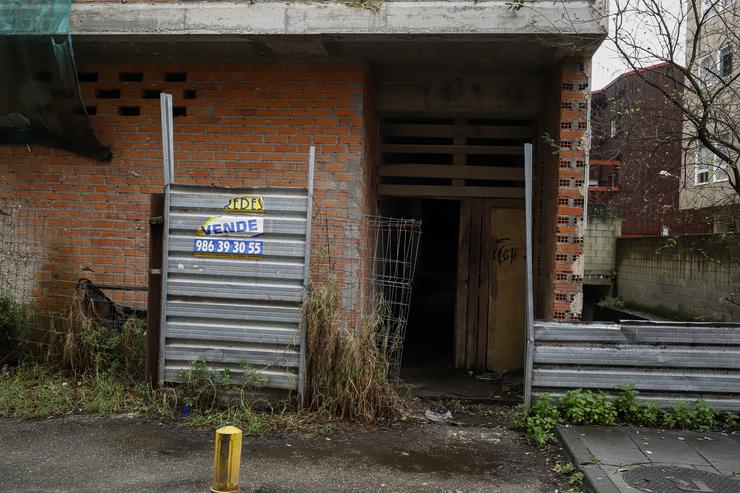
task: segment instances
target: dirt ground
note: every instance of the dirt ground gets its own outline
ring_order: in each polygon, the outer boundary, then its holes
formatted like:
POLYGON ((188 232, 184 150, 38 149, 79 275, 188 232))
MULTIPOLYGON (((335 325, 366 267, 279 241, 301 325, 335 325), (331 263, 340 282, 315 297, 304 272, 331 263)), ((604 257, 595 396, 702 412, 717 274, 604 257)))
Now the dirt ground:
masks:
MULTIPOLYGON (((553 470, 554 461, 563 460, 556 449, 544 452, 535 448, 509 427, 508 408, 501 406, 474 406, 453 410, 453 423, 434 423, 423 417, 423 413, 412 413, 405 421, 368 431, 347 429, 326 435, 246 437, 242 453, 241 492, 493 492, 524 493, 568 491, 562 480, 553 470)), ((39 492, 158 491, 207 492, 212 476, 213 432, 143 417, 94 418, 69 417, 36 421, 0 420, 0 491, 39 492)))

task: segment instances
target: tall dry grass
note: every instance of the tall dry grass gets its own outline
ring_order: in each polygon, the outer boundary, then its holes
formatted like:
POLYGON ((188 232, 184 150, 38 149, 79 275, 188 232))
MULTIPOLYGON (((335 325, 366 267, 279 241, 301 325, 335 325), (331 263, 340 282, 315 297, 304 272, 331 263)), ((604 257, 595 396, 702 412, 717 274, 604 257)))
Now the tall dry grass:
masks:
POLYGON ((381 299, 377 299, 371 314, 363 319, 356 330, 347 330, 340 326, 340 290, 334 277, 325 281, 312 284, 304 307, 304 322, 306 341, 306 365, 305 402, 308 409, 314 411, 325 411, 341 418, 347 418, 369 423, 381 417, 389 417, 399 412, 402 402, 396 388, 389 379, 389 357, 392 353, 387 330, 383 323, 386 306, 381 299))

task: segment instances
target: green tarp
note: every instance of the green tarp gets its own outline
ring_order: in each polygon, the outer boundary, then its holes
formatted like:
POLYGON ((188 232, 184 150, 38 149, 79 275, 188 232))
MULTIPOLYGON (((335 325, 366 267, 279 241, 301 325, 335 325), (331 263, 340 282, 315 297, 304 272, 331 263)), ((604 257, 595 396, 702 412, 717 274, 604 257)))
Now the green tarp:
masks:
POLYGON ((111 156, 110 150, 99 142, 93 131, 80 94, 68 22, 70 10, 70 0, 0 0, 0 144, 37 144, 60 148, 100 160, 109 160, 111 156))

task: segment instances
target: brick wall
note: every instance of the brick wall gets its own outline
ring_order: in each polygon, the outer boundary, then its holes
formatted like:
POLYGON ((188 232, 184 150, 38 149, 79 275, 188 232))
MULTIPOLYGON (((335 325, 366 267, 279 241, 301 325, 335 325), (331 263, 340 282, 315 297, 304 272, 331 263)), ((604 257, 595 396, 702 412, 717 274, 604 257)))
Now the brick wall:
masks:
POLYGON ((587 140, 590 66, 582 60, 568 60, 555 72, 553 80, 558 86, 554 90, 554 98, 559 104, 555 119, 558 129, 550 129, 550 148, 557 147, 558 153, 549 152, 544 161, 544 185, 542 189, 542 235, 540 243, 542 249, 541 288, 541 314, 544 318, 562 320, 580 320, 582 309, 583 258, 583 222, 585 182, 585 164, 587 160, 587 140))
POLYGON ((692 235, 673 237, 622 238, 618 240, 617 253, 617 293, 630 306, 664 316, 686 320, 694 318, 712 321, 740 321, 740 238, 735 234, 719 234, 715 235, 692 235))
MULTIPOLYGON (((83 59, 79 67, 83 97, 100 140, 111 147, 114 157, 111 163, 101 163, 63 151, 37 146, 0 146, 0 169, 6 186, 0 196, 4 206, 33 210, 39 240, 30 253, 38 260, 34 296, 40 305, 62 306, 71 294, 71 283, 84 276, 103 284, 146 285, 148 194, 161 191, 163 183, 159 103, 159 90, 173 94, 176 115, 174 129, 176 179, 177 183, 231 186, 306 186, 308 145, 317 145, 317 164, 315 178, 315 212, 336 230, 349 223, 358 223, 362 213, 374 212, 369 170, 370 156, 366 139, 373 116, 366 103, 367 71, 363 66, 346 63, 315 63, 150 65, 86 64, 83 59)), ((348 233, 331 241, 337 259, 351 259, 360 250, 357 235, 348 233)), ((315 228, 313 253, 320 256, 320 230, 315 228)))

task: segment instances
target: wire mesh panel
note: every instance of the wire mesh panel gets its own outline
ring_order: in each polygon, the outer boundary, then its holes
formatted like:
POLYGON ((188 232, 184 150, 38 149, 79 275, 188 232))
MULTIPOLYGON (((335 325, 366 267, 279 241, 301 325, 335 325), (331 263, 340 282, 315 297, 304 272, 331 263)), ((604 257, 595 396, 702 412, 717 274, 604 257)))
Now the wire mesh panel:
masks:
POLYGON ((390 353, 390 375, 399 378, 406 327, 408 322, 409 308, 415 269, 421 233, 421 221, 416 220, 376 216, 367 216, 368 232, 373 239, 372 268, 371 281, 376 300, 382 307, 380 311, 389 340, 390 353))

